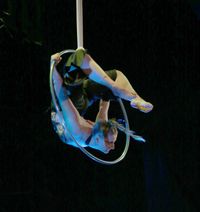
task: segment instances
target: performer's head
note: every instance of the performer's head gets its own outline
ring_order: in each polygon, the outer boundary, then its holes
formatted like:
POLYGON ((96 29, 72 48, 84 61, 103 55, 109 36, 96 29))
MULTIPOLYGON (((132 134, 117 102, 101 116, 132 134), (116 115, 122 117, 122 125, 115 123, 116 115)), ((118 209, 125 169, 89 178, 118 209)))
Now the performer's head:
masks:
POLYGON ((94 126, 93 128, 92 135, 92 140, 91 147, 92 147, 106 154, 109 153, 110 150, 114 150, 115 148, 115 143, 117 139, 118 133, 117 126, 116 122, 112 120, 107 120, 109 121, 97 121, 94 126))

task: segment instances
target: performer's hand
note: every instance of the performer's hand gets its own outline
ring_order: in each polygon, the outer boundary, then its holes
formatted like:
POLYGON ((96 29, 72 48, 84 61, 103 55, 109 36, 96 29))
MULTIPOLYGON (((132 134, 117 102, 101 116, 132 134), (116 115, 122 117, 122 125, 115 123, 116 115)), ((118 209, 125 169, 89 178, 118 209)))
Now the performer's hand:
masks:
POLYGON ((59 64, 62 59, 62 58, 59 53, 55 53, 57 54, 53 54, 51 57, 51 61, 53 62, 54 60, 56 65, 59 64))

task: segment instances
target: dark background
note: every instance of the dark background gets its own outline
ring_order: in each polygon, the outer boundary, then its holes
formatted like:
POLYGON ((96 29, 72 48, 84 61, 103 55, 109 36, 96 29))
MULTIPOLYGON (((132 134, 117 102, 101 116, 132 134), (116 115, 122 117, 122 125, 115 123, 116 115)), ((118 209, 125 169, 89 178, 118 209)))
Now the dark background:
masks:
MULTIPOLYGON (((125 1, 103 0, 99 1, 89 0, 84 0, 84 47, 88 49, 95 60, 105 69, 116 68, 123 71, 139 94, 145 99, 154 103, 154 110, 147 115, 133 109, 125 102, 131 128, 146 138, 147 143, 142 144, 132 141, 127 155, 123 161, 113 166, 103 166, 92 161, 79 150, 61 143, 51 127, 49 106, 51 99, 49 88, 49 65, 50 55, 64 49, 76 48, 75 0, 46 1, 42 0, 30 1, 21 0, 19 1, 0 1, 0 55, 1 61, 0 84, 1 115, 0 140, 0 212, 30 212, 49 211, 70 212, 79 211, 156 212, 197 212, 199 207, 199 161, 198 152, 199 140, 198 136, 199 126, 199 97, 200 91, 199 80, 200 76, 199 71, 200 24, 199 1, 173 0, 164 1, 146 0, 125 1)), ((118 142, 118 150, 106 159, 113 159, 123 148, 125 138, 118 142)), ((115 114, 120 112, 115 106, 111 105, 111 112, 115 114)))

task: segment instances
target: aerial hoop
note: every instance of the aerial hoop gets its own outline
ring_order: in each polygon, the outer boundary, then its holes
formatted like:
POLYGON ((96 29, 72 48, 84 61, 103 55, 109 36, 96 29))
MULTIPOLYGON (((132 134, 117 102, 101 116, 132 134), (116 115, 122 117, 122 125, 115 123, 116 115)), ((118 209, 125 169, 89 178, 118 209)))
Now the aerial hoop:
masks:
MULTIPOLYGON (((65 128, 67 132, 83 153, 87 155, 88 157, 97 162, 106 165, 112 165, 117 163, 124 159, 124 158, 126 155, 129 147, 130 139, 130 135, 126 134, 126 143, 123 151, 120 157, 112 161, 103 160, 95 156, 88 151, 78 143, 74 137, 67 128, 65 124, 65 128)), ((58 111, 59 113, 59 106, 56 99, 56 96, 53 83, 53 71, 55 66, 55 62, 53 60, 50 65, 50 73, 49 78, 51 97, 52 95, 52 101, 55 107, 57 113, 58 111)), ((129 123, 127 114, 125 108, 121 99, 119 98, 118 97, 118 101, 120 105, 124 118, 126 131, 129 131, 129 123)), ((66 50, 59 52, 60 56, 65 55, 63 54, 73 53, 76 51, 72 49, 68 49, 70 50, 66 50)))

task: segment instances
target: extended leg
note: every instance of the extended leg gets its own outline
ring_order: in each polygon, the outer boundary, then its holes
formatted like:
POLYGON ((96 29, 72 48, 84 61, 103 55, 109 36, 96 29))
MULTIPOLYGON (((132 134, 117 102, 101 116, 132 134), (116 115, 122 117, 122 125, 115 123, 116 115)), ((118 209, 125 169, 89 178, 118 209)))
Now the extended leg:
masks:
POLYGON ((127 78, 121 71, 117 71, 117 77, 115 83, 120 87, 122 87, 126 89, 127 90, 128 90, 135 95, 135 98, 131 99, 130 98, 130 103, 132 107, 136 108, 143 112, 147 113, 151 111, 153 109, 153 105, 151 103, 147 102, 138 95, 136 91, 135 91, 127 78))
POLYGON ((79 127, 80 119, 80 115, 79 113, 68 96, 68 92, 64 86, 63 88, 63 81, 56 69, 54 69, 53 76, 54 87, 55 89, 56 95, 60 104, 65 121, 65 123, 69 126, 67 127, 74 130, 74 131, 79 127))
POLYGON ((136 93, 131 91, 133 90, 127 89, 123 86, 123 85, 112 80, 100 66, 92 59, 90 55, 86 54, 82 63, 81 68, 85 74, 87 74, 90 79, 94 81, 111 89, 115 96, 117 96, 125 100, 130 101, 136 97, 135 94, 136 93))
POLYGON ((117 79, 114 81, 110 78, 102 68, 94 61, 90 55, 86 54, 81 65, 81 67, 84 73, 88 75, 90 79, 111 89, 114 94, 115 95, 123 99, 131 102, 131 106, 140 110, 141 111, 146 113, 151 111, 153 109, 153 105, 151 103, 147 102, 140 97, 133 88, 126 77, 122 72, 118 71, 117 72, 117 79))

